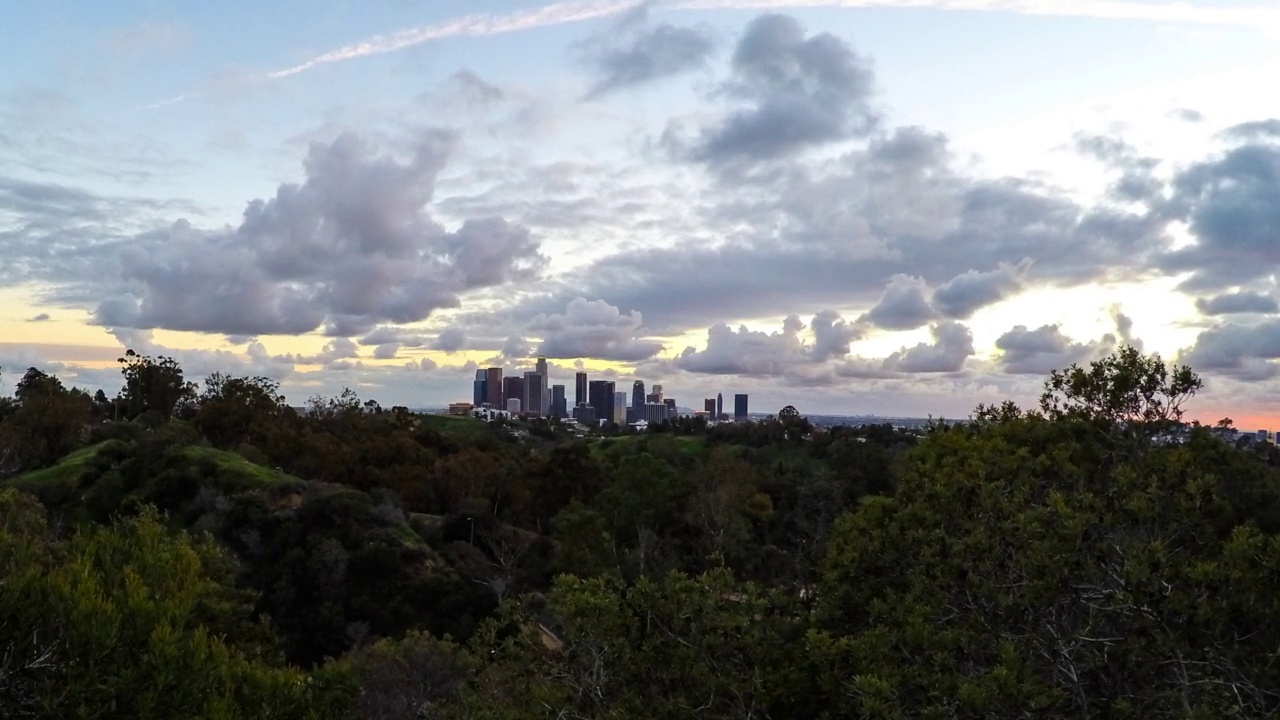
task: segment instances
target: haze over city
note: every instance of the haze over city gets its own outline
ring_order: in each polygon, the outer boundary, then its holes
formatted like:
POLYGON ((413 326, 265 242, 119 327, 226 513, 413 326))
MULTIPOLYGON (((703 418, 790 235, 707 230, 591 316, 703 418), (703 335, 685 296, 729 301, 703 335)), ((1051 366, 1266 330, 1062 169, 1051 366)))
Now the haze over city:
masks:
POLYGON ((672 2, 384 2, 200 5, 174 2, 24 4, 0 10, 0 394, 33 365, 81 387, 117 389, 123 350, 175 356, 192 378, 215 371, 276 377, 292 403, 347 387, 389 406, 439 407, 471 398, 477 368, 504 367, 512 376, 548 357, 550 382, 571 386, 579 369, 628 389, 640 378, 694 408, 717 394, 750 393, 752 413, 791 405, 810 413, 965 416, 978 402, 1033 402, 1048 371, 1101 358, 1125 342, 1193 366, 1207 381, 1188 417, 1273 428, 1279 352, 1280 110, 1269 88, 1280 67, 1280 10, 1267 3, 894 0, 688 0, 672 2))

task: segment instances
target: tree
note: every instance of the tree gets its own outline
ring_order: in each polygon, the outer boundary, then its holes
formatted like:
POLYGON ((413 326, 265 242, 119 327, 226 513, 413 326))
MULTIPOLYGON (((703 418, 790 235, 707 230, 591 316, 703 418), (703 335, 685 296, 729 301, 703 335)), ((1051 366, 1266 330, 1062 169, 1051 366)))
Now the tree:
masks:
POLYGON ((230 449, 252 441, 256 435, 262 434, 280 417, 285 407, 285 398, 279 391, 279 383, 264 377, 235 377, 216 372, 205 378, 204 389, 198 399, 194 424, 215 447, 230 449))
POLYGON ((0 424, 0 473, 44 467, 50 465, 79 446, 85 434, 90 417, 92 401, 87 394, 74 389, 68 391, 57 377, 46 374, 35 368, 30 368, 18 383, 15 392, 16 404, 6 421, 0 424))
POLYGON ((171 357, 161 356, 155 358, 137 353, 130 348, 124 356, 118 359, 125 382, 121 394, 126 418, 131 420, 150 411, 167 422, 174 414, 180 403, 191 400, 195 392, 194 384, 184 382, 183 372, 177 361, 171 357))
POLYGON ((1203 387, 1202 379, 1187 366, 1167 367, 1158 355, 1145 356, 1132 346, 1124 346, 1108 357, 1092 363, 1087 370, 1074 364, 1065 370, 1054 370, 1046 382, 1040 401, 1041 412, 1051 419, 1081 419, 1099 421, 1113 426, 1123 424, 1142 426, 1158 432, 1181 420, 1183 403, 1203 387))

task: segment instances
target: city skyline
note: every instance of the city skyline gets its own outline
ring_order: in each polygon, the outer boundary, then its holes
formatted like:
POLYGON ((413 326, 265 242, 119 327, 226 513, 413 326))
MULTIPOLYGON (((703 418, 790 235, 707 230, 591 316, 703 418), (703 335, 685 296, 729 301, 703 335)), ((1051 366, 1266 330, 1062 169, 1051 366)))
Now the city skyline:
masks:
POLYGON ((239 11, 161 2, 27 4, 6 14, 0 83, 0 297, 0 393, 8 394, 29 365, 114 395, 124 349, 175 357, 194 381, 214 372, 277 378, 291 403, 349 388, 384 405, 436 406, 466 399, 477 370, 499 365, 523 376, 547 357, 541 394, 518 399, 538 407, 586 394, 575 373, 611 379, 622 393, 641 378, 696 410, 715 387, 749 394, 752 407, 773 411, 789 403, 809 413, 965 417, 977 404, 1010 400, 1032 407, 1049 370, 1098 359, 1125 343, 1192 365, 1207 383, 1187 411, 1208 424, 1229 415, 1242 427, 1280 426, 1280 262, 1271 250, 1280 209, 1280 101, 1261 91, 1280 68, 1280 8, 1259 2, 1127 0, 1087 3, 850 0, 741 2, 505 1, 318 6, 294 0, 239 11))

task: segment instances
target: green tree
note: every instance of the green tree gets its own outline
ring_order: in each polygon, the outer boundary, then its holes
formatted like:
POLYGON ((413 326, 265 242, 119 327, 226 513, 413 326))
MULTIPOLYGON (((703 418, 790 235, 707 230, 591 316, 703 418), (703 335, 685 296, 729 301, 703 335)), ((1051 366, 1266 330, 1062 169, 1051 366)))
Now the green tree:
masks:
POLYGON ((183 370, 173 357, 160 356, 155 358, 137 353, 130 348, 124 356, 118 359, 126 383, 120 392, 126 419, 133 419, 149 412, 166 422, 173 416, 180 403, 190 402, 195 392, 195 384, 184 382, 183 370))
POLYGON ((15 394, 16 404, 8 416, 0 425, 0 472, 32 469, 50 465, 80 445, 87 431, 91 412, 92 400, 87 394, 75 389, 67 390, 58 378, 44 373, 35 368, 30 368, 18 383, 15 394))
POLYGON ((285 408, 285 398, 279 391, 279 383, 264 377, 236 377, 214 372, 204 380, 204 389, 197 401, 197 412, 193 421, 201 433, 216 447, 232 449, 242 444, 251 443, 278 421, 285 408))

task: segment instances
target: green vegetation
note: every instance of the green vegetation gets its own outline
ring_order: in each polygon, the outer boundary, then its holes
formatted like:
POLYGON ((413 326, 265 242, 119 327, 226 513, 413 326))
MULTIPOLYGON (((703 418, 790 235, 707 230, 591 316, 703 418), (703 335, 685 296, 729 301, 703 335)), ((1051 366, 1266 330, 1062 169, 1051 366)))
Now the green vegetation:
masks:
POLYGON ((1217 428, 1180 425, 1181 407, 1201 386, 1194 373, 1126 349, 1099 363, 1051 374, 1039 408, 978 407, 969 422, 909 434, 887 426, 817 429, 793 411, 761 422, 711 427, 689 420, 609 437, 574 438, 551 422, 486 423, 378 407, 347 392, 293 411, 270 379, 212 376, 198 394, 170 360, 128 356, 120 398, 93 398, 32 369, 13 398, 0 403, 0 574, 0 717, 594 718, 1253 718, 1280 714, 1280 598, 1280 453, 1228 445, 1217 428), (131 421, 103 422, 126 409, 131 421))

